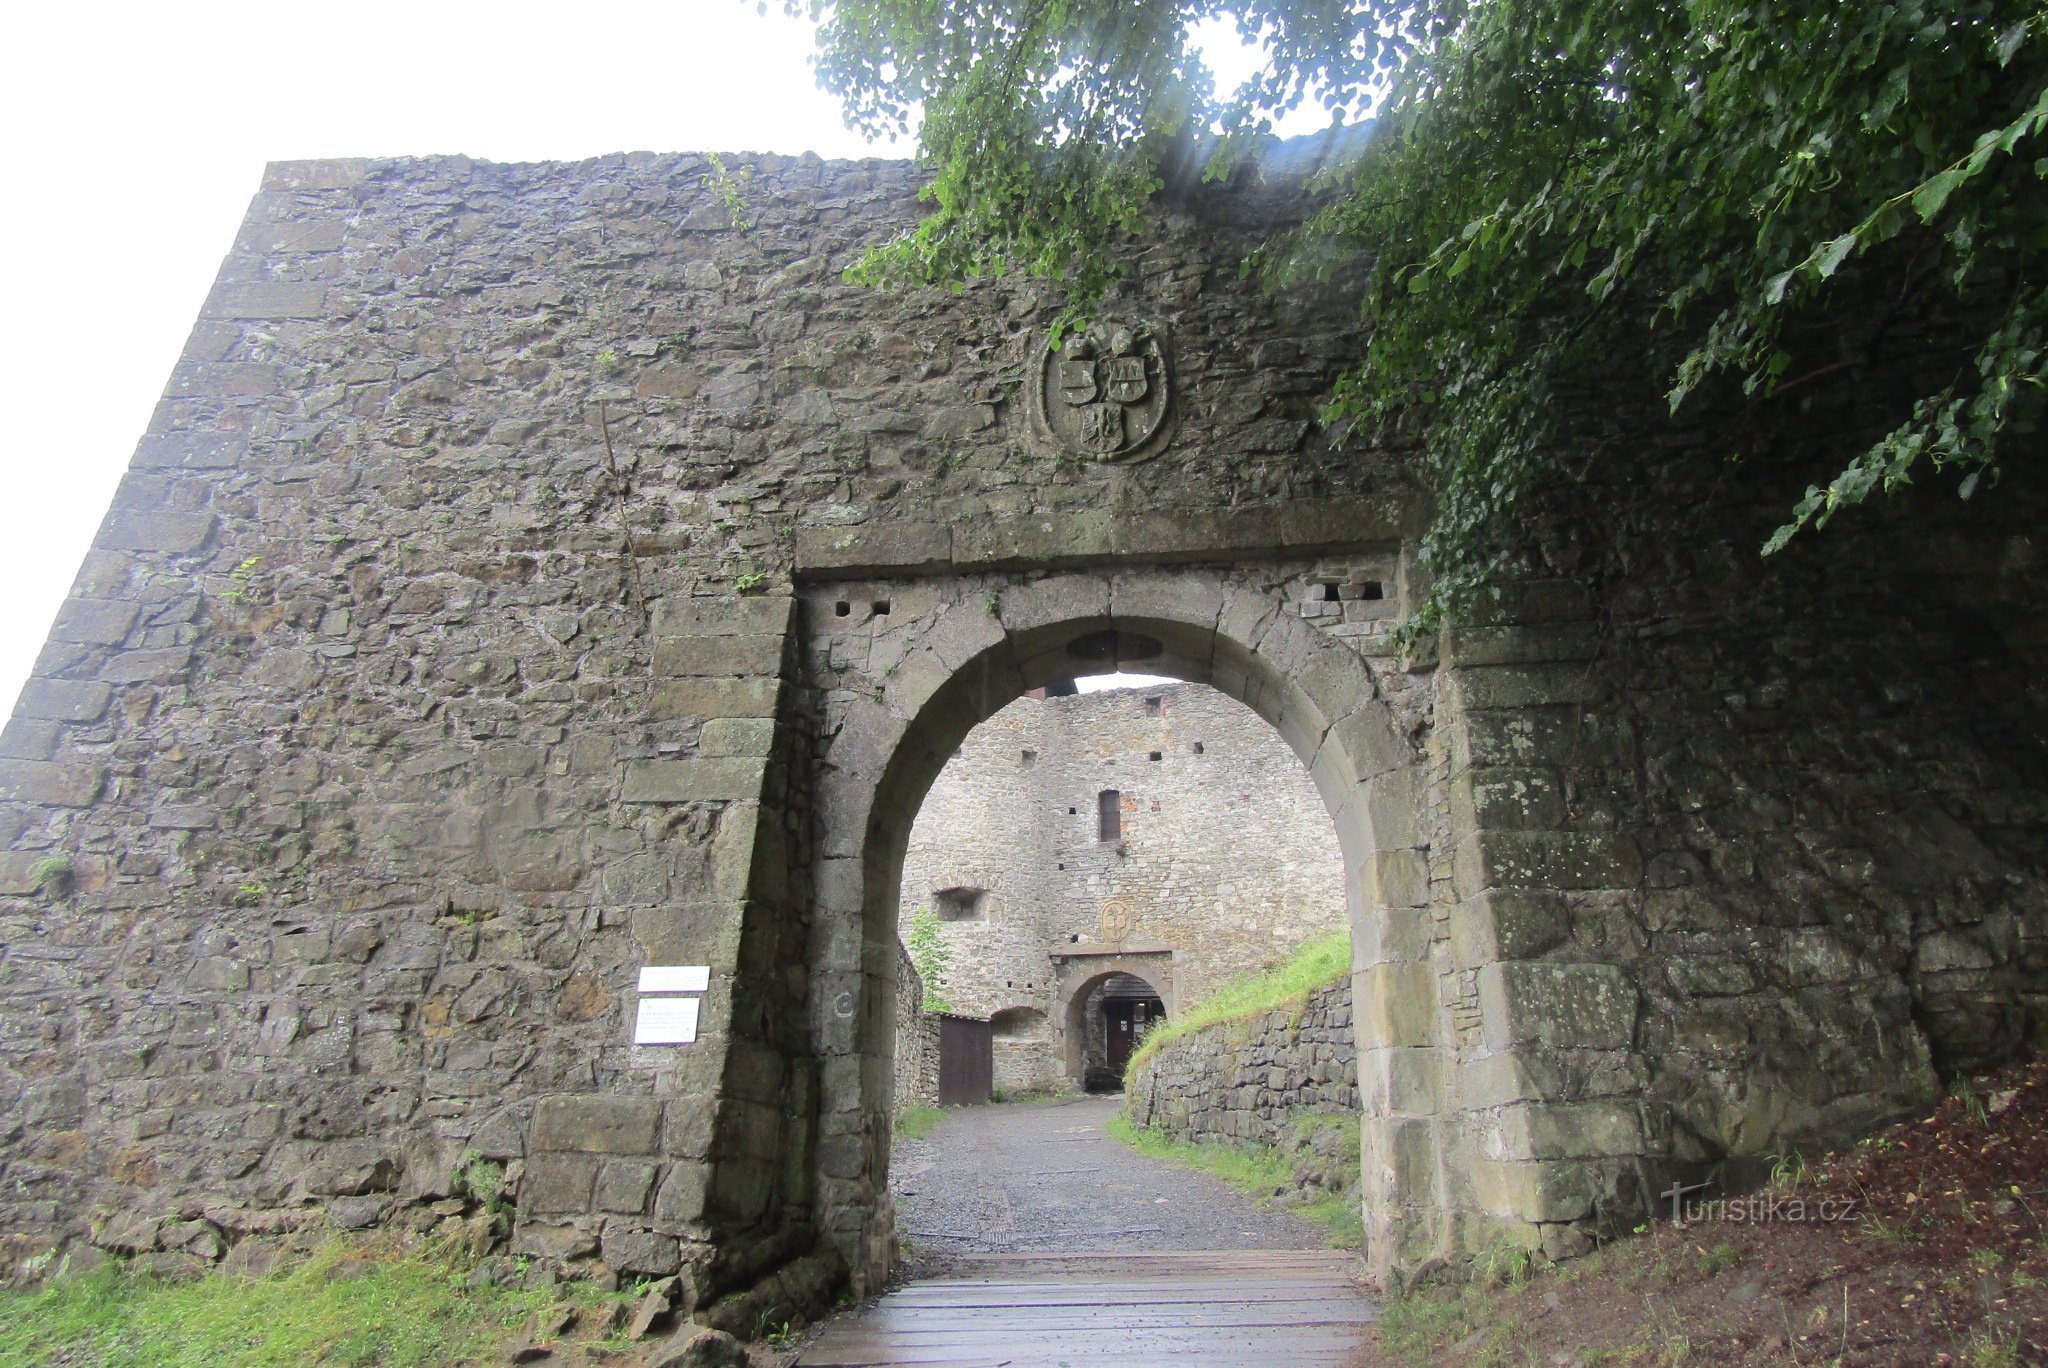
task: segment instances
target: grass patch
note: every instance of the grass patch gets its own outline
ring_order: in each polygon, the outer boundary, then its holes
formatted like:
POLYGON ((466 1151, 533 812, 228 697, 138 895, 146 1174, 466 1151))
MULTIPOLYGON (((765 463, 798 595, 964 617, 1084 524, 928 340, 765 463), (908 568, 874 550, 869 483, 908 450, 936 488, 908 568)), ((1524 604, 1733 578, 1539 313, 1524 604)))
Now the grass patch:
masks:
MULTIPOLYGON (((1279 1151, 1263 1147, 1189 1143, 1172 1140, 1136 1127, 1121 1113, 1106 1123, 1106 1133, 1141 1155, 1216 1176, 1249 1194, 1270 1197, 1277 1191, 1294 1187, 1295 1177, 1291 1166, 1279 1151)), ((1331 1244, 1341 1247, 1358 1247, 1363 1241, 1362 1215, 1351 1201, 1333 1196, 1296 1208, 1299 1214, 1324 1226, 1331 1232, 1331 1244)))
POLYGON ((919 1139, 929 1133, 944 1117, 943 1109, 923 1106, 915 1106, 906 1109, 894 1119, 894 1136, 898 1139, 919 1139))
POLYGON ((118 1265, 25 1291, 0 1291, 0 1368, 78 1361, 99 1368, 303 1368, 314 1364, 417 1368, 462 1361, 485 1362, 506 1336, 534 1314, 562 1302, 591 1307, 617 1299, 584 1284, 532 1291, 470 1286, 467 1262, 441 1258, 388 1237, 332 1240, 286 1268, 257 1279, 217 1272, 193 1283, 175 1284, 127 1272, 118 1265))
POLYGON ((1168 1043, 1211 1026, 1247 1020, 1280 1009, 1300 1009, 1314 993, 1348 976, 1352 965, 1348 928, 1304 944, 1286 961, 1265 973, 1228 983, 1211 996, 1148 1032, 1129 1062, 1135 1068, 1168 1043))

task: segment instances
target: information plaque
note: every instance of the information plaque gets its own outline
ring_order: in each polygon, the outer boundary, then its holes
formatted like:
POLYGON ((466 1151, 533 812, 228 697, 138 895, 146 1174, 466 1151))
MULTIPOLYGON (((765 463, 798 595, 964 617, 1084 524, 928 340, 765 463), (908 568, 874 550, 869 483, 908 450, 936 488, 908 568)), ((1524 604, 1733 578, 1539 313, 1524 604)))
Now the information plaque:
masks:
POLYGON ((639 1001, 634 1036, 635 1045, 666 1045, 692 1043, 697 1037, 700 999, 693 997, 671 997, 667 998, 643 998, 639 1001))

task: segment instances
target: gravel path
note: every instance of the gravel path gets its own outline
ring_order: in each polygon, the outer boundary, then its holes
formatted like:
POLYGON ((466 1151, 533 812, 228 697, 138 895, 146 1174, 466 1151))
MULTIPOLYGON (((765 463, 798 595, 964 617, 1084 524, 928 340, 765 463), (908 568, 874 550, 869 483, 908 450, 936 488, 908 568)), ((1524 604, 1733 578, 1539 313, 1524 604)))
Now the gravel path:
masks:
POLYGON ((1269 1204, 1245 1196, 1221 1180, 1140 1156, 1107 1135, 1102 1127, 1122 1107, 1120 1096, 1051 1102, 997 1104, 952 1110, 924 1139, 898 1141, 892 1167, 898 1231, 910 1244, 907 1274, 921 1278, 943 1272, 951 1257, 965 1254, 1228 1250, 1328 1250, 1325 1229, 1269 1204))

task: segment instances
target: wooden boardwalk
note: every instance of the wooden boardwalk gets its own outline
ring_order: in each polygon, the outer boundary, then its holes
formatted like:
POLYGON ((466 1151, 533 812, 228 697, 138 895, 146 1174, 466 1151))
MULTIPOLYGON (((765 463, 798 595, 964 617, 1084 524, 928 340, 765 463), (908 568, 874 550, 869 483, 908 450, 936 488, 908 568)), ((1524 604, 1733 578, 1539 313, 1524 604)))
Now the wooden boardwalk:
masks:
POLYGON ((1099 1365, 1142 1368, 1332 1368, 1361 1361, 1361 1337, 1379 1313, 1361 1284, 1356 1256, 1339 1253, 1247 1250, 1222 1252, 979 1256, 951 1278, 916 1282, 832 1323, 795 1361, 802 1368, 862 1368, 909 1364, 925 1368, 1083 1368, 1099 1365))

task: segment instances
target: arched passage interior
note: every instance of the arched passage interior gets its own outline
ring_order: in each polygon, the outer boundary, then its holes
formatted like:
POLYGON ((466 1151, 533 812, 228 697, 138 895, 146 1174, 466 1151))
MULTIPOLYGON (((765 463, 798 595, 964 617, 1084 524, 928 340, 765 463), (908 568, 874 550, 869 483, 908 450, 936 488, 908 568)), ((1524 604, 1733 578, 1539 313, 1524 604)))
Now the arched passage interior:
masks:
MULTIPOLYGON (((873 695, 848 697, 833 722, 820 781, 820 955, 813 977, 814 1024, 823 1058, 818 1192, 821 1222, 872 1286, 885 1276, 894 1242, 886 1195, 893 1058, 898 901, 908 832, 928 789, 971 728, 1025 691, 1119 668, 1209 684, 1244 703, 1274 727, 1307 767, 1337 832, 1355 944, 1383 957, 1398 938, 1386 934, 1382 909, 1366 892, 1368 863, 1389 845, 1414 845, 1412 751, 1358 653, 1306 625, 1268 588, 1207 573, 1158 570, 1136 574, 1060 575, 996 585, 968 581, 939 594, 916 644, 876 675, 873 695)), ((1432 1115, 1366 1117, 1368 1238, 1402 1218, 1424 1222, 1442 1203, 1432 1115), (1372 1157, 1399 1145, 1410 1159, 1378 1173, 1372 1157)), ((1434 1004, 1416 1003, 1397 1014, 1359 1012, 1361 1050, 1434 1046, 1434 1004), (1407 1038, 1384 1038, 1397 1015, 1407 1038)), ((806 622, 829 637, 833 617, 830 588, 808 602, 806 622)))

